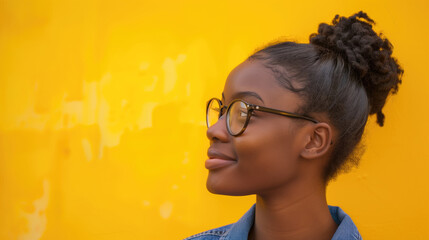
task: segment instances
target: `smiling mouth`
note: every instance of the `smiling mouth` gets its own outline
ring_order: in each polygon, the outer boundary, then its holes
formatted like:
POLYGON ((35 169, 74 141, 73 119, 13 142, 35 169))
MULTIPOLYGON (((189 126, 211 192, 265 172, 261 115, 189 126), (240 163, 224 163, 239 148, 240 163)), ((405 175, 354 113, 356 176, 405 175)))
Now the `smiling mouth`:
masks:
POLYGON ((238 163, 236 162, 238 161, 212 148, 210 148, 209 147, 207 155, 210 158, 205 161, 205 166, 208 170, 212 170, 225 167, 231 165, 238 163))

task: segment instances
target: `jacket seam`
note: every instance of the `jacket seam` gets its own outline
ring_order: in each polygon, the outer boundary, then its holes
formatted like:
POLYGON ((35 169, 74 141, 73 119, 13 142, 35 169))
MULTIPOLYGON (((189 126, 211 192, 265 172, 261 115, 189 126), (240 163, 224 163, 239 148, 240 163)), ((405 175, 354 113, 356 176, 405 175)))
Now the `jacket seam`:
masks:
POLYGON ((185 240, 190 240, 197 237, 206 236, 212 235, 213 236, 218 236, 218 237, 222 236, 225 232, 225 231, 214 230, 210 230, 208 231, 196 234, 184 239, 185 240))

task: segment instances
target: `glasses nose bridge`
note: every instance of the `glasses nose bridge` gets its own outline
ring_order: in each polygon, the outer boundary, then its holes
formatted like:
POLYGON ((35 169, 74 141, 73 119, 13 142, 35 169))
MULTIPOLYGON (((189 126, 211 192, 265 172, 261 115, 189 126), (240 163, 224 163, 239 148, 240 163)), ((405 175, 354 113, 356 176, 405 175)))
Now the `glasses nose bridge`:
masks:
POLYGON ((219 120, 221 117, 225 117, 228 109, 228 106, 226 106, 221 102, 219 114, 219 120))
POLYGON ((219 117, 215 124, 211 125, 213 126, 218 124, 223 121, 225 126, 225 130, 227 126, 227 116, 226 116, 227 114, 228 106, 223 105, 222 101, 221 104, 219 112, 219 117))

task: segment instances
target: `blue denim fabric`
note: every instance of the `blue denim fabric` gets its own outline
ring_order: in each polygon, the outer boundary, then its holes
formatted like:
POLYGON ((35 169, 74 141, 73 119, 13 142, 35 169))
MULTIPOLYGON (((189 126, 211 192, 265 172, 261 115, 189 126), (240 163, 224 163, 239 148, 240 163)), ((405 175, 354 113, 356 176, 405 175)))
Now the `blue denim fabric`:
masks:
MULTIPOLYGON (((253 224, 255 212, 255 203, 236 223, 227 225, 200 233, 189 237, 183 240, 247 240, 248 234, 253 224)), ((332 239, 333 240, 363 240, 352 220, 341 208, 333 206, 329 206, 330 212, 335 222, 339 225, 332 239)))

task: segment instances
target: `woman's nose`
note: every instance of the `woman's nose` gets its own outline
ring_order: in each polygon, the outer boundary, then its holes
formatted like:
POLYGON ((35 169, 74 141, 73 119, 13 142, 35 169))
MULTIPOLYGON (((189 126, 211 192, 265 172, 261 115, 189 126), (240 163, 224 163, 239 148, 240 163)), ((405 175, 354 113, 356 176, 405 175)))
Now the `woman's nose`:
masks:
POLYGON ((214 141, 227 142, 230 136, 227 130, 225 115, 222 115, 215 124, 214 124, 208 128, 206 134, 208 138, 210 141, 214 141))

